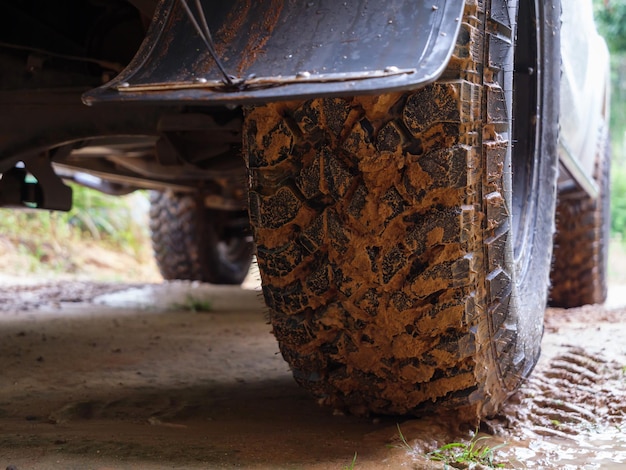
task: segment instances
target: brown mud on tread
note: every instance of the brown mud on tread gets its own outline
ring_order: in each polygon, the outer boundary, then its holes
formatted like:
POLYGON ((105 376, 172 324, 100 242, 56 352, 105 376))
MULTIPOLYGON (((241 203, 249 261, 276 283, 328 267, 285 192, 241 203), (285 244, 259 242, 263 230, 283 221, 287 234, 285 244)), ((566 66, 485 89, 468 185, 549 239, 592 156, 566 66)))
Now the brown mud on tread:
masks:
MULTIPOLYGON (((265 108, 271 115, 250 114, 249 119, 268 122, 287 116, 293 127, 294 152, 302 153, 300 168, 288 168, 283 177, 294 182, 273 192, 264 181, 283 180, 280 165, 251 168, 260 209, 256 223, 260 269, 263 273, 265 297, 272 311, 272 322, 283 353, 294 369, 295 378, 336 406, 346 405, 355 411, 366 402, 373 411, 402 413, 427 400, 474 386, 471 357, 474 340, 461 330, 464 320, 464 300, 470 292, 453 289, 468 284, 473 259, 464 257, 469 250, 459 240, 461 232, 473 233, 471 208, 464 214, 466 170, 472 150, 462 147, 454 123, 436 123, 415 138, 404 124, 412 112, 405 97, 396 97, 401 116, 390 122, 377 121, 377 103, 345 102, 356 116, 340 133, 343 138, 335 152, 315 152, 315 133, 300 136, 310 120, 325 120, 319 116, 305 117, 313 112, 340 107, 329 103, 286 104, 284 109, 265 108), (429 165, 438 161, 427 156, 434 151, 438 155, 452 153, 465 157, 461 176, 455 168, 438 168, 436 179, 428 175, 429 165), (463 340, 468 345, 464 351, 447 351, 463 340), (396 374, 403 378, 404 386, 389 386, 396 374), (448 144, 440 140, 456 141, 451 150, 440 149, 448 144), (378 315, 379 309, 394 310, 394 315, 378 315), (456 190, 450 188, 450 179, 461 183, 456 190), (319 183, 312 189, 312 180, 319 183)), ((458 100, 458 85, 433 86, 419 92, 422 101, 447 102, 458 100)), ((445 107, 431 109, 437 120, 450 117, 445 107), (438 117, 435 112, 442 109, 447 113, 438 117)), ((468 234, 466 241, 474 243, 477 237, 468 234)))
MULTIPOLYGON (((509 121, 505 107, 504 74, 498 62, 502 55, 502 44, 511 43, 512 26, 507 14, 489 18, 490 11, 506 12, 505 3, 492 10, 480 2, 467 1, 460 38, 443 81, 413 92, 368 97, 332 98, 272 104, 246 110, 244 137, 251 178, 251 218, 258 248, 258 262, 273 329, 296 380, 326 404, 360 413, 404 414, 439 408, 464 408, 469 418, 492 413, 532 368, 537 357, 540 330, 529 332, 530 346, 518 342, 516 318, 511 316, 512 273, 505 261, 511 246, 509 211, 503 194, 507 186, 505 167, 509 121)), ((545 297, 539 296, 537 315, 541 314, 545 297)))

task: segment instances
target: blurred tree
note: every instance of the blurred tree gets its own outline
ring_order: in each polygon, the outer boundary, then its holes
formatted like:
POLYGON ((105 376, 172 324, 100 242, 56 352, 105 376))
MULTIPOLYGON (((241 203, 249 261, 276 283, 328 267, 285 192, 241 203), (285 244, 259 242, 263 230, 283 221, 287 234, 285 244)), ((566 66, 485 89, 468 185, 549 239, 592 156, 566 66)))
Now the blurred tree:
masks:
POLYGON ((612 83, 611 110, 611 121, 610 125, 613 142, 613 154, 614 162, 625 164, 626 155, 626 0, 594 0, 594 13, 599 32, 604 36, 611 53, 611 79, 612 83))
POLYGON ((619 235, 624 243, 626 240, 626 169, 622 166, 617 166, 613 168, 611 195, 611 231, 614 236, 619 235))
POLYGON ((612 83, 611 98, 611 115, 610 128, 612 139, 612 153, 613 159, 611 201, 611 230, 613 234, 621 234, 622 240, 626 241, 626 0, 594 0, 594 13, 599 32, 604 36, 611 53, 611 79, 612 83))
POLYGON ((626 52, 626 0, 594 0, 594 4, 595 16, 599 31, 605 38, 612 53, 622 53, 626 52))

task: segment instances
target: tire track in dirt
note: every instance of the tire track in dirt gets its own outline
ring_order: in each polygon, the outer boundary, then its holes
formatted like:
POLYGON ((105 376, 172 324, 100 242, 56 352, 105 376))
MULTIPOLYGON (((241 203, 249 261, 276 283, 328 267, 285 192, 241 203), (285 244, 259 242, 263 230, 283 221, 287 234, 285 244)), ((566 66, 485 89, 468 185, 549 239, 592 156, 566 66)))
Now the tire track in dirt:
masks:
POLYGON ((525 435, 531 433, 541 436, 575 439, 584 431, 610 426, 618 426, 625 421, 626 401, 626 388, 621 365, 599 354, 591 353, 578 346, 565 346, 563 352, 535 371, 520 391, 504 409, 509 429, 517 430, 524 429, 525 435))
POLYGON ((622 431, 626 423, 626 347, 622 340, 626 327, 623 310, 608 310, 598 306, 589 306, 571 310, 547 309, 542 358, 534 371, 517 393, 507 402, 498 416, 485 422, 486 429, 508 444, 505 454, 514 468, 624 468, 626 443, 622 431))

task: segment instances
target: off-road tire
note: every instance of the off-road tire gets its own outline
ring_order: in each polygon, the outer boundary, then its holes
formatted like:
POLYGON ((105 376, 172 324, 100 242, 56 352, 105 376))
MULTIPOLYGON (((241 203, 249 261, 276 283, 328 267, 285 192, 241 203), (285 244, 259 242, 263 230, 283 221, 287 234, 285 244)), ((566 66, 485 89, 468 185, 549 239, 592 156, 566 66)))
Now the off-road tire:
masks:
POLYGON ((244 145, 251 175, 250 211, 264 293, 275 335, 297 382, 314 393, 320 402, 356 413, 406 414, 437 408, 456 408, 462 420, 492 414, 531 370, 539 356, 543 313, 546 303, 554 221, 559 64, 558 46, 559 2, 536 2, 523 2, 524 47, 533 48, 534 26, 538 26, 540 62, 516 63, 522 74, 515 77, 520 90, 540 76, 541 80, 513 110, 513 50, 515 1, 467 1, 454 56, 440 81, 420 90, 366 97, 316 99, 303 102, 278 103, 247 109, 244 127, 244 145), (519 142, 518 150, 511 154, 511 138, 519 142), (511 177, 512 169, 520 168, 520 177, 511 177), (511 129, 511 115, 520 124, 511 129))
POLYGON ((603 304, 607 296, 607 273, 610 218, 610 143, 606 138, 606 144, 597 156, 595 176, 599 191, 598 198, 592 198, 584 190, 577 188, 559 191, 557 207, 557 227, 551 275, 550 305, 555 307, 572 308, 590 304, 603 304))
POLYGON ((254 249, 250 235, 240 222, 247 215, 235 212, 212 210, 204 207, 202 198, 198 195, 175 193, 168 190, 162 192, 154 191, 150 192, 150 225, 152 242, 155 258, 162 276, 167 280, 187 280, 218 284, 240 285, 244 280, 250 267, 254 249))

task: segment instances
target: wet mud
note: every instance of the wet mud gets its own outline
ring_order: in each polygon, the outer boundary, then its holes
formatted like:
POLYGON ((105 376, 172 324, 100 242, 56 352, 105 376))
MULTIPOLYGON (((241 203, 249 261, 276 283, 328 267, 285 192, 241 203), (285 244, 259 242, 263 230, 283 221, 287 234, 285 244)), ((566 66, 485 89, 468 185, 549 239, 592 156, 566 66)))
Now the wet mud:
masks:
MULTIPOLYGON (((447 442, 468 442, 475 430, 460 429, 454 416, 355 418, 320 407, 295 384, 270 332, 259 292, 253 289, 219 288, 187 283, 140 285, 63 282, 35 286, 3 287, 0 293, 0 365, 3 385, 0 389, 0 469, 12 465, 18 469, 95 468, 231 468, 348 469, 356 453, 354 469, 405 468, 420 469, 445 468, 441 462, 430 462, 424 455, 447 442), (210 301, 211 312, 189 311, 190 299, 210 301)), ((498 415, 484 423, 478 431, 486 444, 497 448, 493 461, 507 468, 569 469, 624 468, 626 464, 626 438, 622 429, 626 424, 626 310, 590 307, 567 311, 547 310, 542 358, 531 377, 498 415)))

